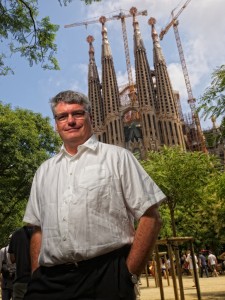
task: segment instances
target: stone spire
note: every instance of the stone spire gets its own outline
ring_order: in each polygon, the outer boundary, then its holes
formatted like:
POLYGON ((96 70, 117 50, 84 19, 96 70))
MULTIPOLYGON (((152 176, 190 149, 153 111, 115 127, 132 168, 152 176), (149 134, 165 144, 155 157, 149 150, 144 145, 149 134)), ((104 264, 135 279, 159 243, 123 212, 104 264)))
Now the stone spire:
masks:
POLYGON ((102 25, 102 92, 104 112, 105 123, 106 135, 106 142, 110 144, 121 145, 119 146, 124 146, 124 135, 123 126, 119 111, 120 104, 119 95, 119 91, 113 60, 109 43, 107 34, 107 30, 105 26, 106 19, 103 15, 99 20, 102 25))
POLYGON ((135 66, 136 76, 137 96, 139 104, 140 110, 140 114, 142 122, 142 131, 144 143, 146 150, 154 150, 158 149, 158 127, 156 113, 156 101, 153 80, 146 53, 146 51, 141 35, 138 22, 136 19, 137 8, 133 7, 130 10, 130 12, 133 16, 134 40, 134 46, 135 66))
POLYGON ((155 72, 156 79, 157 103, 157 108, 159 120, 160 143, 165 144, 170 146, 175 145, 179 145, 183 148, 185 148, 184 138, 182 130, 182 125, 180 119, 179 120, 178 108, 173 91, 166 64, 159 41, 158 35, 155 29, 155 25, 156 21, 154 18, 150 18, 148 22, 152 29, 153 51, 153 57, 155 72))
POLYGON ((92 110, 93 129, 96 135, 100 141, 104 141, 104 135, 103 124, 104 116, 103 103, 101 93, 101 86, 98 72, 97 67, 95 62, 94 49, 93 45, 94 37, 89 35, 87 38, 87 42, 89 43, 89 58, 88 79, 88 91, 89 101, 91 102, 92 110))

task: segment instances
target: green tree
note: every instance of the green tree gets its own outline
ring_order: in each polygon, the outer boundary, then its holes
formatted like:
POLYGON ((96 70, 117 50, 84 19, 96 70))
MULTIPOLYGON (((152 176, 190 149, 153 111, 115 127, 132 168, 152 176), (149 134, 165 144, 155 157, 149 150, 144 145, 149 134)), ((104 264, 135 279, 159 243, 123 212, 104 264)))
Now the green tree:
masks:
POLYGON ((203 110, 203 114, 205 118, 209 116, 211 117, 213 116, 217 117, 225 114, 225 65, 223 65, 217 68, 216 68, 212 74, 212 78, 211 85, 205 90, 204 95, 200 97, 199 102, 199 106, 198 110, 203 110))
POLYGON ((42 162, 48 158, 59 149, 61 142, 59 138, 51 126, 48 118, 44 118, 39 114, 33 113, 32 111, 16 108, 14 111, 9 105, 5 105, 0 102, 0 189, 0 223, 1 241, 12 229, 21 224, 25 206, 27 202, 33 177, 36 170, 42 162))
MULTIPOLYGON (((149 152, 147 160, 140 162, 148 173, 155 181, 166 195, 167 196, 166 205, 162 205, 162 216, 164 224, 161 234, 166 237, 169 232, 174 236, 181 235, 179 236, 192 235, 197 236, 198 232, 201 227, 201 219, 198 214, 200 209, 206 195, 205 188, 211 182, 212 178, 216 178, 219 174, 217 167, 218 164, 216 158, 201 152, 186 152, 177 147, 169 148, 165 146, 160 152, 149 152), (171 231, 168 227, 169 220, 171 223, 171 231), (168 210, 170 215, 170 221, 168 217, 168 210)), ((211 217, 210 214, 207 219, 211 217)))
MULTIPOLYGON (((9 50, 10 54, 19 53, 22 57, 26 58, 31 66, 35 63, 36 64, 40 63, 43 69, 50 69, 59 70, 59 66, 56 58, 57 46, 55 43, 56 32, 58 31, 59 26, 51 23, 49 16, 39 19, 38 0, 8 0, 6 1, 0 0, 0 14, 1 18, 0 27, 0 39, 1 43, 7 43, 7 50, 0 52, 0 75, 6 75, 10 72, 13 73, 13 70, 9 66, 5 65, 6 54, 9 50)), ((62 1, 58 0, 61 5, 71 2, 71 0, 64 0, 62 1)), ((88 4, 99 0, 81 0, 88 4)))
MULTIPOLYGON (((8 48, 12 54, 16 53, 20 53, 20 55, 28 60, 31 66, 35 63, 41 63, 43 68, 48 69, 59 69, 59 68, 55 55, 57 48, 56 44, 54 42, 57 30, 60 26, 49 23, 51 22, 48 16, 38 21, 38 1, 34 0, 12 0, 4 1, 0 0, 0 13, 1 17, 0 34, 1 41, 3 44, 3 41, 8 43, 8 48)), ((0 55, 0 75, 7 75, 9 71, 13 72, 11 68, 5 65, 5 60, 6 56, 3 51, 0 55)))
POLYGON ((215 224, 216 230, 216 236, 220 237, 221 244, 225 245, 225 173, 223 172, 219 178, 216 183, 216 196, 219 201, 219 204, 217 208, 217 223, 215 224))

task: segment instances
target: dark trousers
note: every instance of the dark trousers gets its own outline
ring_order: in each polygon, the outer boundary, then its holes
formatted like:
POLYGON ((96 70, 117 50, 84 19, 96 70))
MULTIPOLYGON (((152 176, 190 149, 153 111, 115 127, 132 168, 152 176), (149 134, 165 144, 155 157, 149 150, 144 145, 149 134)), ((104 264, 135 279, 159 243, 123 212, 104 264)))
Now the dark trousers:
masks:
POLYGON ((78 263, 78 266, 73 264, 50 267, 40 267, 34 272, 26 294, 23 300, 105 300, 134 300, 135 298, 134 286, 132 282, 125 262, 128 251, 125 247, 102 256, 78 263))
POLYGON ((2 300, 11 300, 12 298, 12 296, 13 294, 11 289, 2 289, 2 300))
POLYGON ((9 278, 5 278, 2 276, 1 280, 2 300, 11 300, 13 295, 13 279, 9 278))
POLYGON ((200 277, 203 277, 203 272, 205 272, 206 277, 209 277, 208 270, 208 269, 207 265, 203 265, 205 266, 201 266, 200 269, 200 277))
POLYGON ((24 298, 24 296, 27 290, 27 283, 25 283, 15 282, 13 285, 13 300, 23 300, 24 298))

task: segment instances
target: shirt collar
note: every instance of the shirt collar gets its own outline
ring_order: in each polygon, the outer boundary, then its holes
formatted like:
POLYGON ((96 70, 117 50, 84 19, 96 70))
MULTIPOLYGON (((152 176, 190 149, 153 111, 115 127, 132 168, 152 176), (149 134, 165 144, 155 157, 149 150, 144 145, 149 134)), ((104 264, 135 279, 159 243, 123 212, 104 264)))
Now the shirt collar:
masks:
MULTIPOLYGON (((83 149, 87 148, 88 149, 93 150, 91 151, 95 151, 98 145, 98 141, 95 135, 94 134, 83 144, 78 146, 78 153, 83 149)), ((60 159, 64 156, 66 155, 67 156, 72 157, 66 150, 64 144, 61 147, 60 152, 58 154, 58 159, 60 159)))
POLYGON ((94 151, 96 150, 98 143, 98 141, 95 135, 94 134, 83 144, 78 146, 78 152, 79 150, 79 149, 86 148, 88 148, 94 151))

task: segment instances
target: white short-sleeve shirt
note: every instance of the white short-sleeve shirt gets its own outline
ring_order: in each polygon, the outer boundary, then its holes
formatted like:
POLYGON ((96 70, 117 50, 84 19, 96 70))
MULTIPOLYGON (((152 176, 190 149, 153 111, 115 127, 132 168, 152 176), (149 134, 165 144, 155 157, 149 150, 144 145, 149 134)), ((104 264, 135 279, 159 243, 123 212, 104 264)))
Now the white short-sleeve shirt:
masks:
POLYGON ((41 164, 34 177, 30 196, 23 221, 42 228, 42 244, 39 259, 40 265, 48 266, 70 262, 85 260, 114 250, 132 242, 134 237, 134 219, 138 220, 149 207, 164 200, 165 196, 141 166, 131 152, 123 148, 98 142, 94 136, 78 147, 77 155, 70 156, 62 146, 60 153, 41 164))

